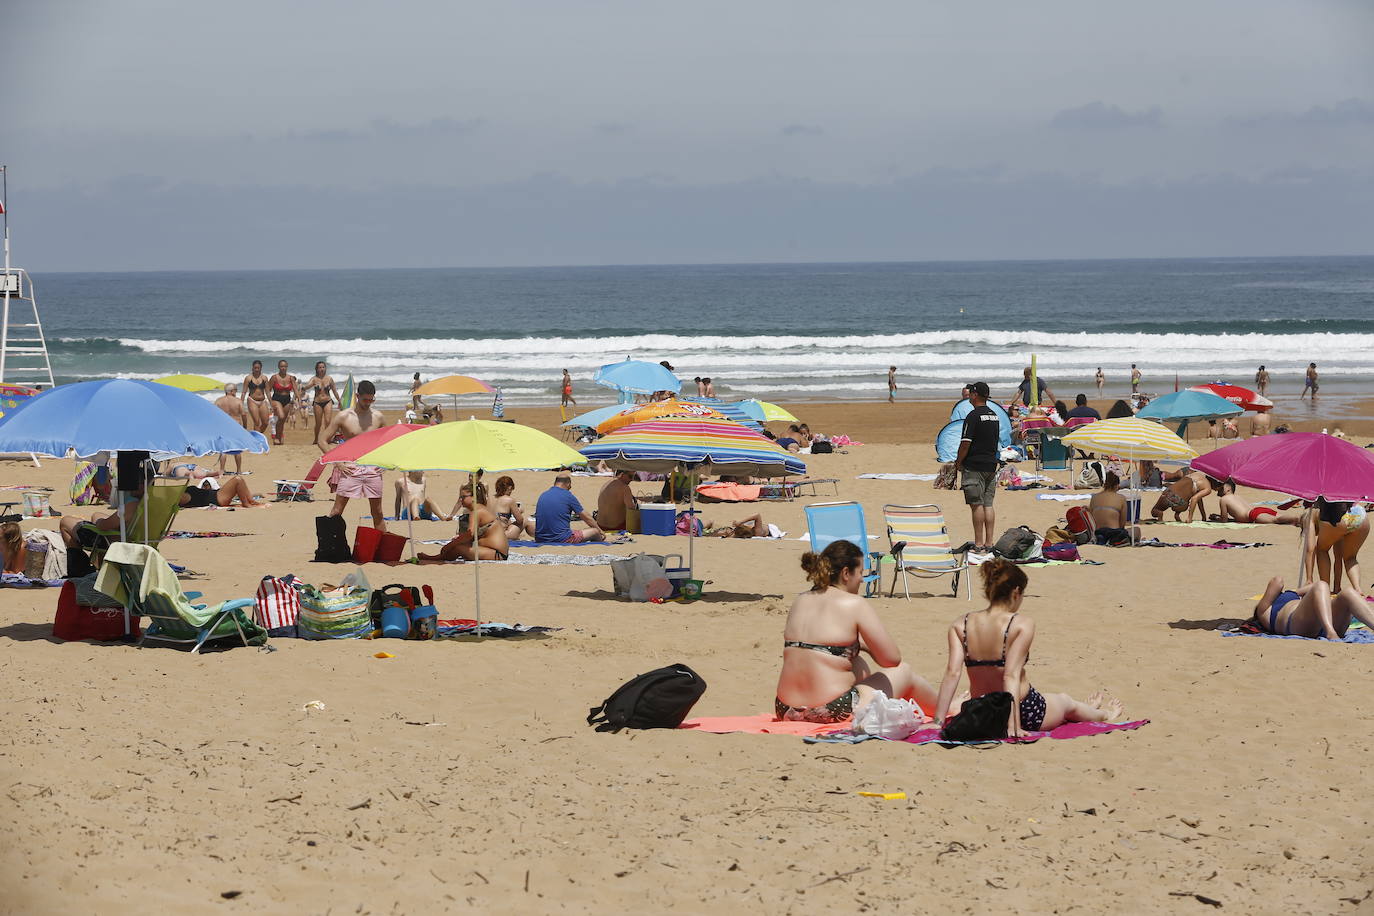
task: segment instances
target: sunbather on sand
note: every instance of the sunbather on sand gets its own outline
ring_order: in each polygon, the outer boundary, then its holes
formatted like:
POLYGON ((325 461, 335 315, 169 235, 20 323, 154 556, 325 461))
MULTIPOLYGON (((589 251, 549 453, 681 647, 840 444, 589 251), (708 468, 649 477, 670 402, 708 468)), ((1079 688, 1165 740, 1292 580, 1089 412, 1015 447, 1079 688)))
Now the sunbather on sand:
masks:
POLYGON ((1088 508, 1093 518, 1095 534, 1095 542, 1100 545, 1128 543, 1134 538, 1139 538, 1139 529, 1134 526, 1127 527, 1127 501, 1118 491, 1120 480, 1116 473, 1109 470, 1106 475, 1103 489, 1091 497, 1088 508))
POLYGON ((528 534, 533 535, 533 523, 526 520, 521 503, 514 498, 515 481, 510 477, 503 475, 495 481, 494 496, 489 506, 505 524, 508 539, 519 539, 528 534))
POLYGON ((1281 513, 1275 508, 1267 506, 1252 506, 1235 492, 1235 483, 1227 479, 1216 491, 1219 498, 1220 512, 1209 516, 1209 520, 1221 522, 1231 521, 1244 523, 1265 524, 1283 524, 1301 526, 1306 512, 1296 511, 1281 513))
POLYGON ((23 532, 18 524, 14 522, 6 522, 0 525, 0 558, 3 558, 3 571, 9 573, 23 573, 26 567, 27 555, 27 548, 23 532))
POLYGON ((1270 633, 1314 638, 1343 639, 1352 619, 1356 619, 1374 629, 1374 611, 1356 589, 1348 586, 1333 597, 1326 582, 1320 579, 1295 589, 1285 589, 1282 577, 1274 577, 1269 582, 1264 593, 1254 609, 1253 618, 1256 625, 1270 633))
POLYGON ((479 482, 477 486, 478 498, 474 504, 472 485, 464 484, 460 489, 459 503, 464 512, 458 516, 458 534, 440 549, 439 554, 419 554, 417 558, 420 562, 447 562, 459 559, 472 560, 476 558, 473 546, 472 515, 475 512, 477 549, 481 560, 507 560, 509 552, 509 544, 504 523, 486 505, 487 492, 485 485, 479 482))
POLYGON ((760 514, 756 514, 720 527, 713 526, 709 522, 705 524, 703 536, 726 538, 740 538, 767 537, 769 533, 768 525, 763 521, 760 514))
POLYGON ((428 498, 425 471, 411 471, 395 481, 395 506, 393 515, 400 520, 411 519, 451 521, 452 516, 443 514, 433 500, 428 498))
POLYGON ((826 723, 842 721, 870 699, 874 690, 882 690, 888 697, 914 699, 927 713, 934 708, 935 692, 929 683, 912 672, 869 602, 857 595, 863 579, 863 554, 853 543, 841 540, 830 543, 821 553, 806 552, 800 561, 813 588, 795 598, 784 626, 783 661, 775 698, 775 713, 778 720, 826 723), (861 650, 869 654, 878 667, 872 667, 860 654, 861 650))
POLYGON ((1313 508, 1315 537, 1309 537, 1308 554, 1305 560, 1308 579, 1317 578, 1330 582, 1334 591, 1340 591, 1343 571, 1347 578, 1348 584, 1358 591, 1360 587, 1358 553, 1370 532, 1370 521, 1363 504, 1343 502, 1328 502, 1319 498, 1313 508))
POLYGON ((190 485, 180 499, 181 508, 199 508, 209 506, 229 507, 233 500, 238 499, 242 507, 257 507, 265 505, 254 497, 245 478, 237 476, 230 476, 223 479, 220 486, 216 489, 195 485, 190 485))
POLYGON ((1024 669, 1035 634, 1035 623, 1020 613, 1028 578, 1022 568, 1001 558, 980 565, 984 594, 989 603, 987 608, 961 616, 948 630, 948 664, 940 687, 935 716, 936 723, 943 723, 953 701, 964 669, 968 668, 971 698, 998 691, 1010 692, 1014 700, 1008 726, 1008 736, 1019 737, 1028 731, 1049 731, 1066 722, 1102 722, 1119 718, 1123 711, 1120 701, 1100 691, 1083 703, 1064 693, 1041 693, 1030 684, 1024 669))

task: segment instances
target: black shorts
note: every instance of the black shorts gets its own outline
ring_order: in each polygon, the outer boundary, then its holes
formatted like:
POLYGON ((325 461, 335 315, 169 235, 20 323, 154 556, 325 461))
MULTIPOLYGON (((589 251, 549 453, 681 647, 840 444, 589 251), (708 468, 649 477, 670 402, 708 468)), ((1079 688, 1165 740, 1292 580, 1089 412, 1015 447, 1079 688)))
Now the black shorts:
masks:
POLYGON ((103 534, 87 524, 75 528, 75 537, 79 545, 88 549, 100 546, 106 546, 112 538, 118 539, 118 530, 103 534))
POLYGON ((272 400, 287 406, 291 405, 292 399, 289 392, 277 392, 272 395, 272 400))

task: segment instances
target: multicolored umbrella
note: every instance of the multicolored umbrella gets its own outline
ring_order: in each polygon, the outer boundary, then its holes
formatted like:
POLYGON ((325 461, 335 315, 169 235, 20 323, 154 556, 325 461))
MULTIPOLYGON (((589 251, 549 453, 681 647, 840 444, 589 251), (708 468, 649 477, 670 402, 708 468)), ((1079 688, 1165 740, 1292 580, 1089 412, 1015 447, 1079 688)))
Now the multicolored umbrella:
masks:
POLYGON ((708 468, 715 473, 769 477, 805 474, 805 464, 795 455, 786 451, 764 436, 728 419, 718 419, 669 416, 629 425, 582 447, 581 454, 588 461, 604 460, 612 466, 659 472, 671 471, 681 465, 697 468, 708 468))
POLYGON ((1145 460, 1158 461, 1196 458, 1198 453, 1174 433, 1159 423, 1137 417, 1124 417, 1101 420, 1076 429, 1060 440, 1065 444, 1082 450, 1110 455, 1130 460, 1145 460))
POLYGON ((603 386, 626 392, 649 394, 658 391, 678 392, 681 388, 682 382, 669 370, 660 364, 627 359, 620 362, 604 365, 594 374, 593 381, 603 386))
POLYGON ((352 409, 355 392, 355 382, 352 374, 350 372, 340 394, 339 403, 340 410, 352 409))
POLYGON ((1192 466, 1217 479, 1231 479, 1242 485, 1284 493, 1306 500, 1321 498, 1331 501, 1374 501, 1374 453, 1333 436, 1320 433, 1267 434, 1225 446, 1193 461, 1192 466))
POLYGON ((32 398, 40 393, 37 389, 17 385, 5 384, 0 384, 0 418, 4 418, 27 404, 32 398))
POLYGON ((679 401, 686 404, 695 404, 710 408, 731 420, 756 430, 762 430, 762 424, 746 411, 741 402, 726 401, 716 398, 690 397, 678 397, 679 401))
POLYGON ((399 437, 418 431, 431 428, 428 424, 416 424, 398 423, 369 430, 344 442, 322 455, 318 461, 321 465, 335 463, 356 462, 359 457, 399 437))
POLYGON ((739 402, 739 406, 753 419, 761 423, 774 422, 783 422, 794 423, 799 422, 797 417, 786 410, 775 404, 754 399, 747 399, 739 402))
POLYGON ((604 435, 631 424, 667 416, 678 416, 702 419, 724 419, 724 415, 715 409, 700 404, 684 402, 674 398, 621 408, 595 426, 597 432, 604 435))
POLYGON ((1272 409, 1273 405, 1272 401, 1247 388, 1220 382, 1215 382, 1192 387, 1188 390, 1209 392, 1240 406, 1243 410, 1260 412, 1272 409))

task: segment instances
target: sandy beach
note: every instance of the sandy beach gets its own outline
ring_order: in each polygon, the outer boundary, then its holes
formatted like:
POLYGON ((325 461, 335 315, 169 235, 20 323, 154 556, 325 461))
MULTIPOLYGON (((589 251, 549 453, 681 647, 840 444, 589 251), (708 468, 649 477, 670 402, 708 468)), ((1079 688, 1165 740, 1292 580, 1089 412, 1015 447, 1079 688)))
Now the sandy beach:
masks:
MULTIPOLYGON (((8 697, 0 712, 0 912, 304 912, 317 913, 733 911, 780 912, 1205 912, 1374 913, 1373 807, 1359 786, 1374 747, 1365 725, 1374 647, 1323 642, 1221 637, 1216 626, 1245 618, 1270 575, 1297 576, 1297 529, 1153 526, 1149 533, 1169 542, 1263 541, 1258 549, 1084 547, 1095 564, 1032 568, 1024 611, 1038 623, 1030 676, 1040 688, 1085 696, 1103 686, 1124 701, 1127 718, 1151 720, 1139 730, 983 750, 885 743, 807 745, 799 737, 659 731, 598 734, 585 724, 586 713, 632 675, 674 662, 689 663, 710 685, 693 715, 744 715, 771 710, 787 606, 806 583, 799 568, 805 504, 822 498, 760 504, 788 540, 698 541, 695 572, 708 581, 702 601, 656 606, 615 599, 609 566, 481 566, 483 617, 562 629, 539 638, 404 642, 272 640, 269 650, 238 648, 195 656, 171 648, 51 640, 56 589, 0 591, 0 664, 8 697), (905 792, 902 801, 859 796, 858 792, 905 792)), ((839 498, 862 502, 871 532, 880 533, 883 503, 941 503, 957 545, 971 534, 961 497, 919 481, 857 479, 860 473, 934 473, 933 437, 948 416, 948 402, 785 404, 819 432, 847 434, 866 444, 807 459, 811 477, 837 478, 839 498)), ((196 574, 183 584, 211 601, 253 595, 262 576, 292 573, 312 584, 336 582, 354 567, 313 564, 315 503, 181 512, 174 529, 248 532, 248 537, 166 541, 163 553, 196 574)), ((914 670, 938 684, 949 622, 981 604, 950 596, 944 579, 910 600, 885 597, 874 603, 914 670)), ((433 584, 442 617, 473 617, 472 565, 422 567, 368 565, 371 583, 433 584)), ((244 460, 255 492, 303 474, 319 452, 294 428, 286 445, 244 460)), ((52 486, 58 510, 92 514, 65 504, 71 461, 0 462, 0 485, 52 486)), ((1072 505, 1005 490, 997 496, 998 530, 1023 523, 1043 532, 1072 505)), ((684 539, 635 536, 633 543, 552 553, 685 553, 684 539)), ((516 473, 517 496, 530 507, 553 474, 516 473)), ((558 408, 509 410, 514 419, 555 433, 558 408)), ((1307 407, 1275 418, 1301 431, 1332 425, 1307 407)), ((447 510, 461 475, 430 474, 430 491, 447 510)), ((754 506, 709 506, 704 517, 723 522, 757 511, 754 506)), ((603 479, 576 477, 574 493, 591 505, 603 479)), ((417 538, 447 537, 451 523, 416 522, 417 538)), ((1374 421, 1343 427, 1358 445, 1371 441, 1374 421)), ((351 530, 366 510, 355 501, 346 517, 351 530)))

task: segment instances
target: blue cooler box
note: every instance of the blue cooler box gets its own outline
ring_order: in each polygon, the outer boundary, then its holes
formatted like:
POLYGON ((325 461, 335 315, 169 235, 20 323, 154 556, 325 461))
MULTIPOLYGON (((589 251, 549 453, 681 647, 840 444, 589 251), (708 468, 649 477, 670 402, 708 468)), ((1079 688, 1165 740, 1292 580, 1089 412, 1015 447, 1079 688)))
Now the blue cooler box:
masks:
POLYGON ((672 504, 641 503, 639 507, 641 534, 648 535, 670 536, 675 535, 676 506, 672 504))

